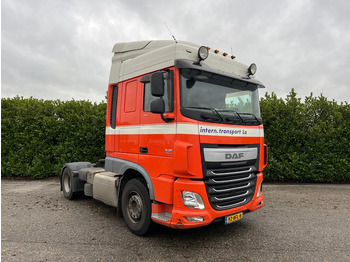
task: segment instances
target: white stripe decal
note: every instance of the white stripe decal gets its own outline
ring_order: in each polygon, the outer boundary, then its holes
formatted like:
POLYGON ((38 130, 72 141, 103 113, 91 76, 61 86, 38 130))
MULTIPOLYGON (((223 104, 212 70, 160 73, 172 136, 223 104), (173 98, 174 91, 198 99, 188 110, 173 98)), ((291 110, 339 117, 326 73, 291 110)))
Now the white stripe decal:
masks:
POLYGON ((166 124, 164 125, 140 125, 140 134, 176 134, 176 124, 166 124))
POLYGON ((114 129, 109 126, 107 126, 106 129, 105 134, 108 135, 118 134, 119 132, 117 134, 116 129, 114 129))
POLYGON ((118 126, 114 129, 110 127, 106 127, 106 135, 120 134, 123 135, 144 134, 176 134, 176 124, 164 124, 158 125, 154 124, 156 125, 136 125, 122 126, 118 126))
POLYGON ((110 127, 106 127, 106 135, 117 135, 119 134, 124 135, 147 134, 176 134, 203 135, 214 136, 237 137, 263 137, 264 135, 263 129, 258 128, 246 127, 231 127, 227 126, 205 125, 178 123, 179 124, 173 123, 175 124, 165 124, 145 125, 141 125, 119 126, 114 129, 110 127))
POLYGON ((177 133, 180 134, 186 134, 197 135, 199 134, 198 129, 198 124, 192 124, 178 123, 177 126, 177 133))

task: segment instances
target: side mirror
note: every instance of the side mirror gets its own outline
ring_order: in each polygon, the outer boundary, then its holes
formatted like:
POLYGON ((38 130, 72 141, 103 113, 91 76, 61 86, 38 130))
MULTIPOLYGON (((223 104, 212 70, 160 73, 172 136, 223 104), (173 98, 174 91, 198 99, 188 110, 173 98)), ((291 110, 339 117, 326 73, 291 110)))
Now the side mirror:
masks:
POLYGON ((158 98, 160 99, 157 99, 151 102, 150 109, 151 107, 151 112, 154 113, 159 114, 163 114, 165 111, 165 103, 163 99, 162 98, 158 98))
POLYGON ((156 73, 152 73, 150 78, 151 88, 151 92, 153 96, 160 97, 164 96, 164 80, 163 73, 161 72, 154 72, 156 73))

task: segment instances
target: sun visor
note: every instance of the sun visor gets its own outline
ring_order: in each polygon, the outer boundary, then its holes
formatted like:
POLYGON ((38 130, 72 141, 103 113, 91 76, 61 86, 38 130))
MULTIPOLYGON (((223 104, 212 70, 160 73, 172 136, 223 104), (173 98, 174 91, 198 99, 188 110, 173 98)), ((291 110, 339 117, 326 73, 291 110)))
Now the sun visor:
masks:
POLYGON ((208 66, 204 63, 198 64, 200 63, 194 63, 193 61, 184 59, 176 59, 175 62, 175 67, 178 68, 185 68, 194 69, 211 73, 228 77, 243 81, 250 83, 255 84, 260 88, 265 88, 265 87, 260 81, 247 77, 243 77, 233 74, 228 73, 214 69, 208 66))

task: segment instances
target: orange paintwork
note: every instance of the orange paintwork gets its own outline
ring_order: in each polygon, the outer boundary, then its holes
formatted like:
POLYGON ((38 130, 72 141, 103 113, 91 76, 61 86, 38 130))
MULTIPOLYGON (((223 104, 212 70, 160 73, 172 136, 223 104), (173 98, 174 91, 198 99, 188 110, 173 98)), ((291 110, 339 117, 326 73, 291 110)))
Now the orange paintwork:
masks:
MULTIPOLYGON (((215 136, 211 135, 188 134, 165 132, 161 134, 140 133, 140 128, 155 125, 164 125, 164 129, 173 126, 175 131, 177 125, 182 124, 221 126, 227 127, 228 125, 201 122, 182 116, 180 110, 179 82, 178 78, 179 70, 175 68, 169 68, 175 72, 174 83, 174 112, 170 114, 174 120, 168 123, 164 122, 159 115, 143 111, 143 85, 140 81, 142 76, 118 83, 117 117, 116 126, 120 128, 120 134, 106 134, 106 156, 127 160, 141 165, 149 174, 152 182, 156 201, 164 204, 164 206, 153 205, 152 213, 171 212, 172 218, 167 222, 153 219, 157 222, 175 228, 189 228, 203 226, 211 223, 214 219, 246 210, 253 211, 263 207, 263 195, 257 198, 256 194, 259 186, 263 179, 264 159, 264 137, 215 136), (211 144, 232 144, 237 145, 242 144, 260 144, 259 161, 260 165, 254 197, 249 203, 235 208, 222 211, 217 211, 212 208, 209 202, 204 182, 190 179, 203 179, 202 160, 200 143, 211 144), (190 209, 184 206, 181 196, 183 189, 200 194, 205 204, 205 210, 190 209), (191 222, 186 219, 187 216, 200 216, 204 218, 204 222, 191 222), (148 147, 148 154, 140 154, 140 147, 148 147), (123 134, 124 128, 128 129, 127 134, 123 134)), ((108 89, 106 126, 110 128, 110 113, 112 84, 108 89)), ((250 127, 263 131, 263 125, 260 126, 250 127)), ((233 126, 229 127, 248 128, 245 126, 233 126)))

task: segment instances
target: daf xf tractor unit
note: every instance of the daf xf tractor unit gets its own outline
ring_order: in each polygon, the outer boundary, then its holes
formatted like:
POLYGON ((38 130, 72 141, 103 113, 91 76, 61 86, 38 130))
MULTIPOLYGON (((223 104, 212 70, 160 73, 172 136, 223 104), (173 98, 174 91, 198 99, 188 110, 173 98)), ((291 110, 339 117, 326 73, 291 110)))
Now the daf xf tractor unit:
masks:
POLYGON ((61 188, 65 198, 72 199, 79 194, 84 194, 114 207, 122 214, 127 225, 133 234, 140 235, 148 234, 153 222, 170 227, 184 229, 204 226, 214 222, 229 224, 242 218, 247 214, 264 206, 262 192, 263 170, 267 164, 267 148, 264 142, 264 131, 260 112, 258 89, 265 87, 255 79, 256 65, 247 66, 236 61, 234 57, 206 47, 182 41, 170 41, 164 40, 117 43, 114 47, 108 89, 105 136, 106 158, 98 163, 76 162, 64 164, 61 174, 61 188))

